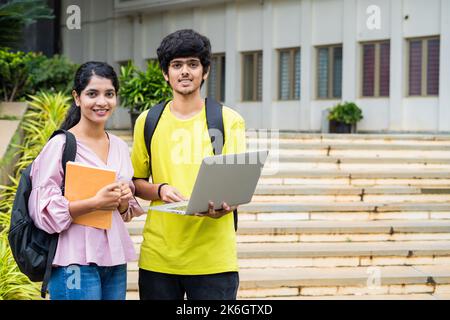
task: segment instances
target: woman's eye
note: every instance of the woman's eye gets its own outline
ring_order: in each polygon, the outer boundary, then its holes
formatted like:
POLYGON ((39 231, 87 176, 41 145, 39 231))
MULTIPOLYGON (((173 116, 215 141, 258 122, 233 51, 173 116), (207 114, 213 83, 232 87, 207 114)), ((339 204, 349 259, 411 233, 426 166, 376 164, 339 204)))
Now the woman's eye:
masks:
POLYGON ((94 93, 96 92, 88 92, 87 95, 92 98, 93 96, 94 98, 96 94, 94 93))
POLYGON ((114 93, 110 92, 105 94, 107 95, 106 96, 110 98, 113 97, 114 97, 114 93))

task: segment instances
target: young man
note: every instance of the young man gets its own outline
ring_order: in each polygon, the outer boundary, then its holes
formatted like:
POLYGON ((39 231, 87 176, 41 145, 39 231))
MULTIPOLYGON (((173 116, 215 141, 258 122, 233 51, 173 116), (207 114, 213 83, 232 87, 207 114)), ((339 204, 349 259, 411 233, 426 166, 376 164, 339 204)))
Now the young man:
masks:
MULTIPOLYGON (((166 105, 154 132, 151 144, 151 173, 153 184, 149 183, 150 168, 149 157, 144 139, 144 126, 148 111, 141 113, 135 124, 132 158, 137 196, 152 201, 152 205, 185 200, 191 194, 200 165, 204 157, 213 155, 213 149, 207 127, 205 99, 201 99, 200 88, 207 78, 210 65, 211 49, 209 39, 192 30, 179 30, 165 37, 157 50, 159 63, 165 78, 172 88, 174 98, 166 105)), ((231 207, 224 203, 221 211, 214 210, 214 204, 210 203, 208 212, 188 216, 149 210, 143 233, 144 238, 141 248, 139 264, 139 287, 141 299, 183 299, 186 293, 187 299, 236 299, 239 282, 233 211, 236 207, 231 207)), ((243 118, 233 110, 224 106, 222 110, 225 139, 222 154, 245 152, 245 124, 243 118)))

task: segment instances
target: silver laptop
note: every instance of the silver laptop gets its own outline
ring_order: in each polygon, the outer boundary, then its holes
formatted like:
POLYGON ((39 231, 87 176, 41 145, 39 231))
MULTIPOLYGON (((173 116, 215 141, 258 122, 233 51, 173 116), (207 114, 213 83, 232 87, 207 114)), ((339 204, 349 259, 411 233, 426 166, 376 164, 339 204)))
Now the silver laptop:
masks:
POLYGON ((204 158, 203 160, 189 201, 177 202, 151 207, 151 210, 188 215, 208 211, 208 205, 209 201, 214 202, 214 208, 220 210, 224 202, 231 206, 235 206, 247 203, 251 201, 253 195, 269 152, 268 150, 234 154, 220 155, 204 158))

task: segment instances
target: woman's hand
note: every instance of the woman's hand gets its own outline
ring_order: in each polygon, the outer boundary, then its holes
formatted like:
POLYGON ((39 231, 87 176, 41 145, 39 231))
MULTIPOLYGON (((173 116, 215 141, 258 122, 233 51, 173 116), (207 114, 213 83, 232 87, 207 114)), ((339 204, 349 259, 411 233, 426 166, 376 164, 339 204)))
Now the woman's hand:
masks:
POLYGON ((121 194, 119 202, 120 202, 118 209, 119 213, 123 213, 128 210, 129 204, 129 200, 133 199, 133 194, 130 188, 129 183, 125 182, 119 182, 120 186, 120 190, 121 194))
POLYGON ((121 188, 120 184, 116 182, 108 185, 99 190, 93 198, 95 205, 95 210, 114 210, 118 208, 120 204, 121 188))
POLYGON ((163 185, 160 189, 161 200, 165 202, 166 203, 178 202, 187 200, 175 187, 168 185, 163 185))

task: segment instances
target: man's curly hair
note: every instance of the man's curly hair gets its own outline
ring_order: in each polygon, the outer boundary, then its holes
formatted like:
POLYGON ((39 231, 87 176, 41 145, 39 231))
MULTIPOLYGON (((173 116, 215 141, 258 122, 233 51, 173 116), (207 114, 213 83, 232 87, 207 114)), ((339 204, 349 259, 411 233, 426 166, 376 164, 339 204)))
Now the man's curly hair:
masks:
POLYGON ((169 62, 176 58, 198 57, 203 67, 203 74, 206 74, 210 67, 211 55, 211 45, 208 38, 191 29, 182 29, 174 32, 166 36, 162 41, 157 50, 157 54, 160 67, 165 74, 168 74, 169 62))

